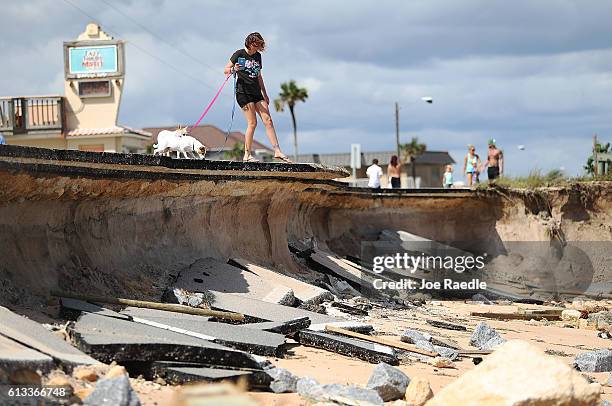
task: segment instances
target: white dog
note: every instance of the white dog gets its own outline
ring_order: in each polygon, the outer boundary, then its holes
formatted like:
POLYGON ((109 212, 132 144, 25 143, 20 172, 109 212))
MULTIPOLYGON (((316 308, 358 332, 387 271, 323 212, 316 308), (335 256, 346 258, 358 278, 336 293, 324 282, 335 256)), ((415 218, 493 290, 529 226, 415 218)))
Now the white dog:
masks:
POLYGON ((188 159, 200 157, 199 158, 204 160, 207 149, 203 144, 193 137, 188 135, 187 126, 173 131, 163 130, 158 135, 158 143, 154 145, 154 155, 161 154, 168 154, 174 151, 177 151, 177 158, 180 158, 181 153, 188 159))
POLYGON ((189 157, 204 159, 207 151, 207 149, 200 141, 195 138, 191 136, 187 135, 180 137, 178 145, 180 147, 177 149, 179 156, 181 152, 187 158, 191 158, 189 157))

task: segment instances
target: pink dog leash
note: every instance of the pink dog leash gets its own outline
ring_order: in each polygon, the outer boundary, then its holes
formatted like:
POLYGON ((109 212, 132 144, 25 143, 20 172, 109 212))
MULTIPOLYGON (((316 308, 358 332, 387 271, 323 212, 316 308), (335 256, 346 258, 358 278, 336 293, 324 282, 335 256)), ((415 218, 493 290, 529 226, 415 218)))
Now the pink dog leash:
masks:
POLYGON ((212 106, 216 101, 221 92, 228 80, 232 75, 234 73, 229 73, 223 82, 221 86, 200 117, 197 121, 191 128, 189 131, 191 131, 191 129, 196 128, 209 111, 212 106))

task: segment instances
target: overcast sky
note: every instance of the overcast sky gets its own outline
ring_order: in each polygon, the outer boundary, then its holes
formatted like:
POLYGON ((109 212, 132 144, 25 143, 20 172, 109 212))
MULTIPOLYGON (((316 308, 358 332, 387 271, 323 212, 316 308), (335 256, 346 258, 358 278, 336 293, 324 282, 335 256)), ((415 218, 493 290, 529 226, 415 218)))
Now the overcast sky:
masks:
MULTIPOLYGON (((468 143, 474 143, 481 155, 486 155, 486 140, 493 136, 506 154, 507 172, 521 176, 536 168, 546 171, 563 167, 567 175, 579 175, 589 153, 594 132, 605 141, 612 140, 612 0, 550 0, 306 1, 268 1, 256 2, 185 0, 0 0, 0 48, 1 62, 0 96, 63 94, 62 42, 75 39, 93 17, 108 33, 127 41, 125 89, 119 122, 132 128, 194 123, 223 79, 222 68, 250 31, 261 31, 269 47, 263 56, 263 72, 270 98, 277 96, 281 82, 293 79, 310 92, 307 102, 296 107, 300 153, 349 152, 351 143, 360 143, 365 151, 382 151, 395 149, 394 101, 400 104, 400 134, 403 142, 416 135, 431 150, 448 150, 456 161, 462 161, 468 143), (420 101, 423 95, 435 98, 432 105, 420 101)), ((204 122, 225 129, 230 119, 232 96, 229 86, 204 122)), ((272 113, 286 154, 292 154, 291 121, 288 113, 272 113)), ((245 122, 239 114, 233 127, 244 132, 245 122)), ((268 143, 263 128, 257 128, 256 139, 268 143)))

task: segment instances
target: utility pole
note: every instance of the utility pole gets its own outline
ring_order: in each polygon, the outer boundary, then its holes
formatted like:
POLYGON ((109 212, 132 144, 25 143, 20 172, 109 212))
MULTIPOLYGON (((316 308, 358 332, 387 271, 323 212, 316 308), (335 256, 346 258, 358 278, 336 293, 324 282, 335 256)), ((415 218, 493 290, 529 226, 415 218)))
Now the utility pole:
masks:
POLYGON ((399 106, 398 102, 395 102, 395 114, 396 134, 396 147, 398 159, 400 159, 401 155, 400 154, 400 146, 399 125, 399 106))

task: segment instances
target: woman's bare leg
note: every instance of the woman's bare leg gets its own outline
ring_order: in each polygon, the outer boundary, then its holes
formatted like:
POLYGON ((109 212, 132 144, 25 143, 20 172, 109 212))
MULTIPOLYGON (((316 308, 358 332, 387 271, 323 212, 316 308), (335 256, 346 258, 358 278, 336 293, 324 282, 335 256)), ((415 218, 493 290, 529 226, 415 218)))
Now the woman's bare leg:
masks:
POLYGON ((467 182, 468 186, 472 186, 472 173, 468 173, 466 174, 467 180, 467 182))
POLYGON ((249 103, 242 108, 247 124, 245 135, 244 154, 243 161, 252 157, 251 153, 252 145, 254 134, 257 124, 256 111, 254 103, 249 103))
POLYGON ((264 101, 260 101, 255 104, 256 110, 260 117, 266 129, 266 133, 274 149, 274 157, 284 157, 286 158, 285 154, 281 151, 271 115, 270 116, 269 108, 268 104, 264 101))

